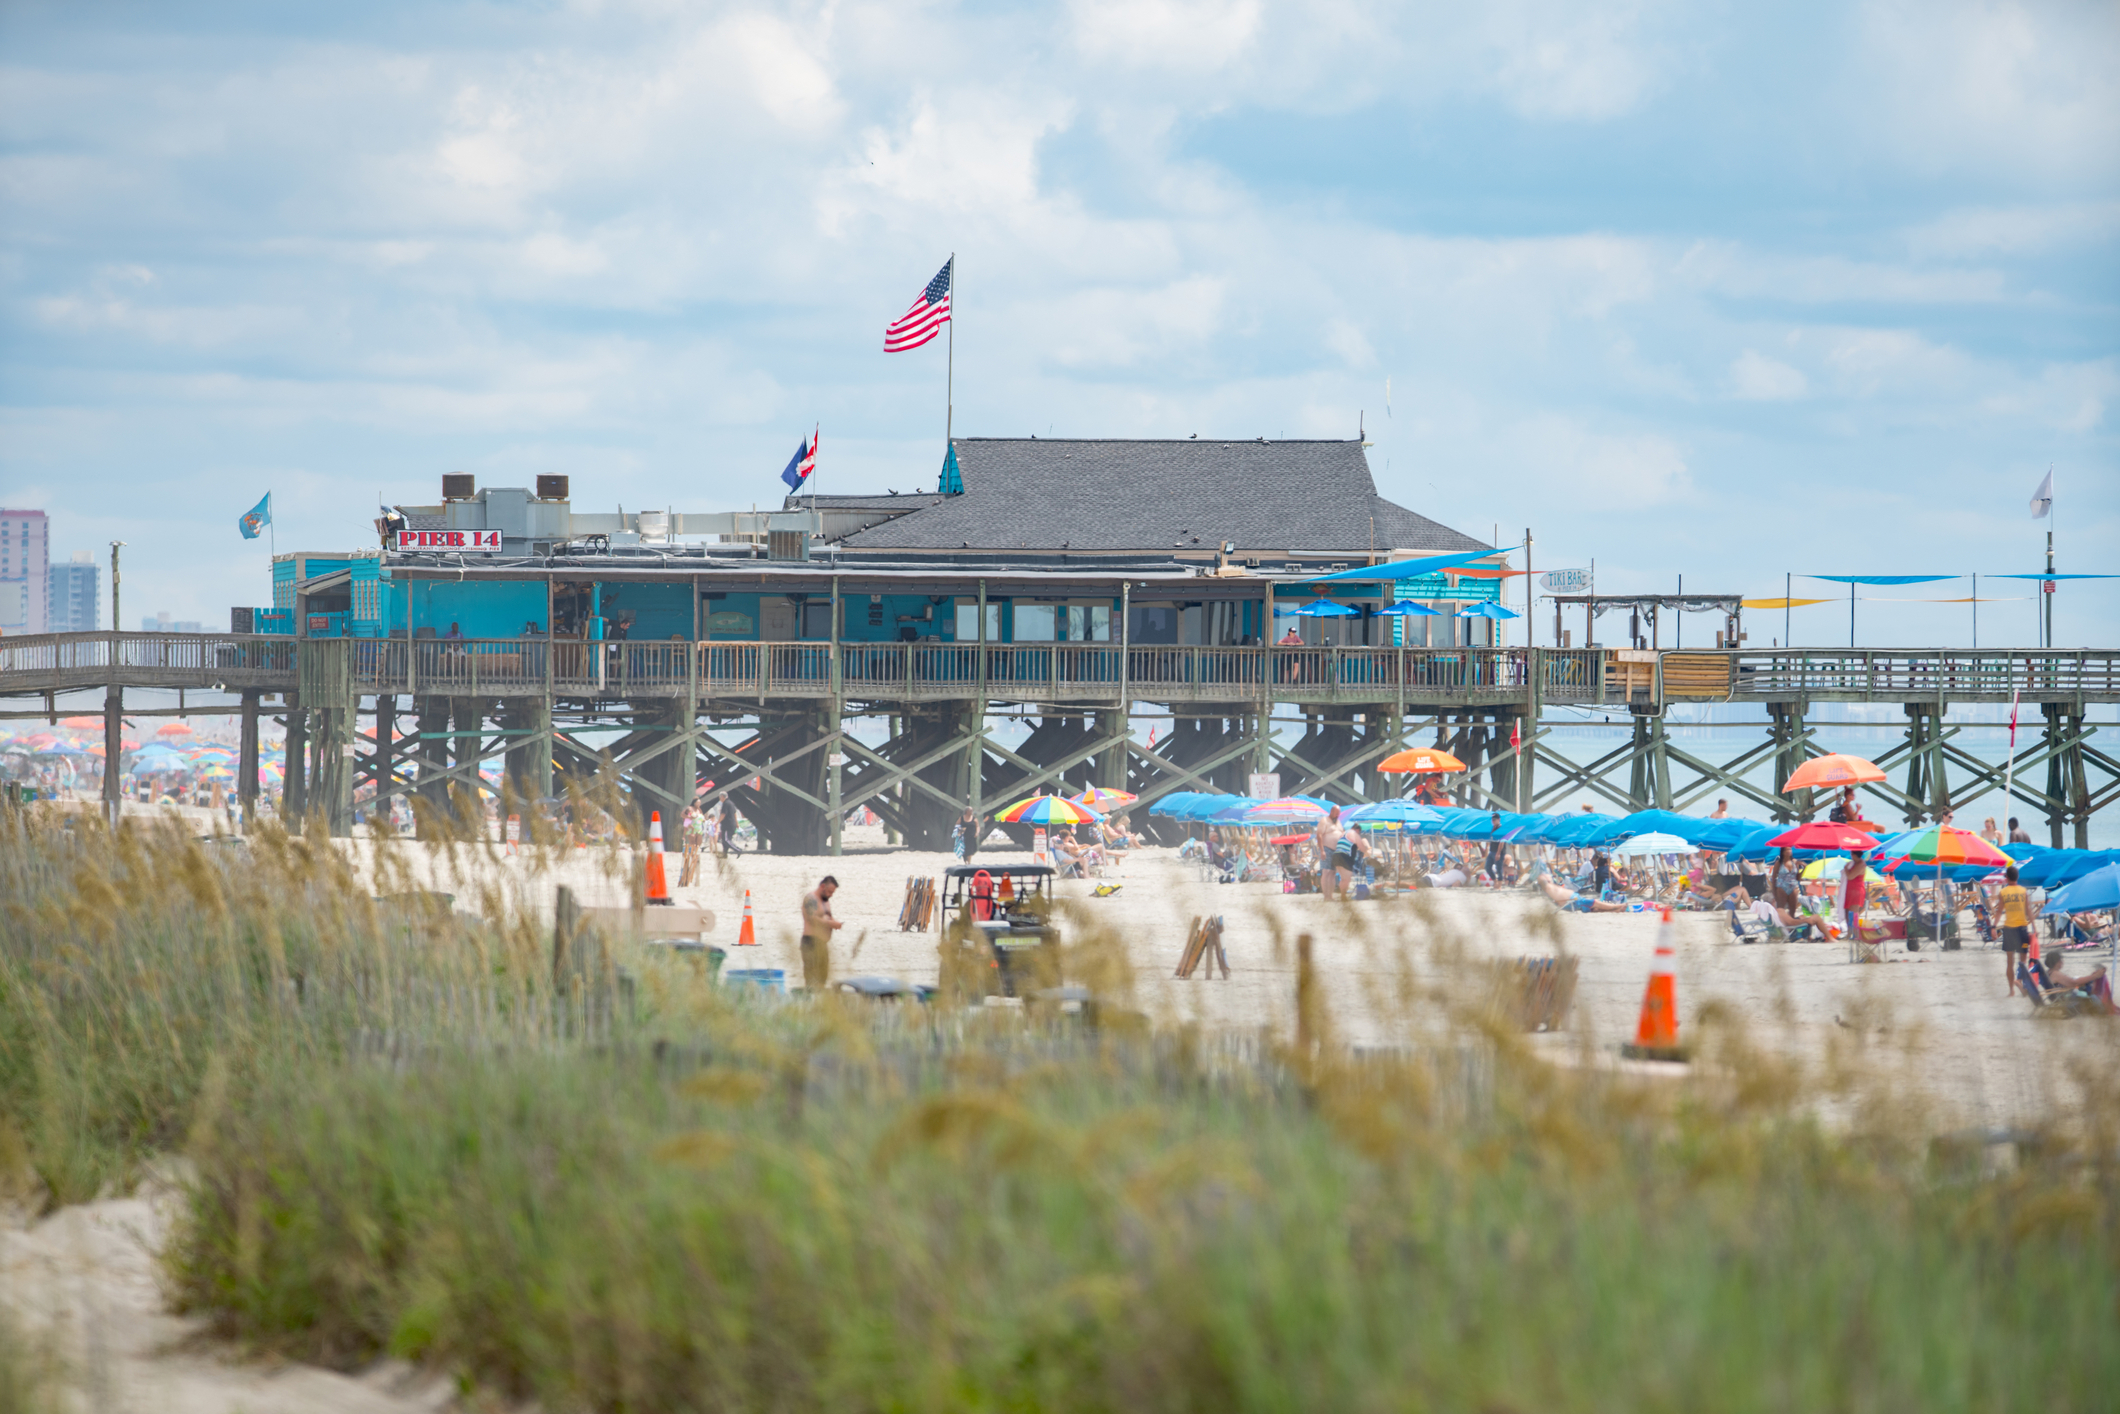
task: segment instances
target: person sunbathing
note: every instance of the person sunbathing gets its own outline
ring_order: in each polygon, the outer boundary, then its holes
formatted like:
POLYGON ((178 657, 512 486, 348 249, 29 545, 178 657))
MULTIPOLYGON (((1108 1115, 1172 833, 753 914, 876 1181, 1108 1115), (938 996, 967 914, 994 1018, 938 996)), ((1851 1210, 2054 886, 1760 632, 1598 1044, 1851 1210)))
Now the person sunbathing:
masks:
POLYGON ((2063 970, 2057 955, 2052 961, 2042 962, 2035 959, 2027 964, 2028 969, 2041 976, 2042 983, 2050 993, 2077 993, 2095 1002, 2109 1014, 2117 1014, 2112 991, 2105 966, 2100 964, 2087 974, 2072 975, 2063 970))
POLYGON ((1555 883, 1549 878, 1542 877, 1539 882, 1542 889, 1555 906, 1565 911, 1590 913, 1595 912, 1627 912, 1629 907, 1624 903, 1607 901, 1577 894, 1555 883))

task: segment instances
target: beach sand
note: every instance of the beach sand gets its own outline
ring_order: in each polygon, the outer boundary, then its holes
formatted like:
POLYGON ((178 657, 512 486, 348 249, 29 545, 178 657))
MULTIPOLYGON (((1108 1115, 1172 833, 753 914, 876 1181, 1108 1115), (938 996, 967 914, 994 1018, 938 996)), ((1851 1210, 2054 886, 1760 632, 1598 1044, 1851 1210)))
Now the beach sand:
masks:
MULTIPOLYGON (((1579 959, 1579 987, 1566 1032, 1532 1042, 1575 1061, 1613 1054, 1633 1033, 1662 920, 1655 914, 1562 914, 1530 891, 1424 890, 1413 896, 1353 902, 1283 894, 1278 883, 1220 885, 1169 849, 1151 848, 1124 855, 1103 880, 1057 882, 1069 929, 1103 928, 1122 947, 1134 974, 1133 995, 1116 999, 1161 1022, 1285 1036, 1293 1026, 1296 936, 1309 933, 1339 1041, 1383 1048, 1416 1041, 1442 1014, 1436 1002, 1403 1002, 1405 980, 1458 997, 1479 984, 1448 958, 1572 955, 1579 959), (1178 981, 1173 976, 1193 917, 1222 916, 1230 979, 1178 981), (1098 882, 1121 885, 1110 898, 1091 896, 1098 882)), ((1907 952, 1895 944, 1883 965, 1853 965, 1843 943, 1738 943, 1722 914, 1678 913, 1673 922, 1682 1041, 1691 1018, 1712 1000, 1746 1022, 1756 1042, 1815 1063, 1854 1057, 1932 1105, 1935 1124, 2006 1129, 2053 1107, 2068 1058, 2097 1041, 2096 1026, 2038 1022, 2025 999, 2006 995, 2001 953, 1980 943, 1966 919, 1964 950, 1907 952)), ((677 888, 678 856, 667 856, 674 902, 714 911, 710 942, 729 950, 728 967, 781 968, 792 991, 802 980, 797 945, 800 897, 828 872, 839 880, 834 976, 881 975, 930 984, 938 975, 937 932, 901 933, 896 924, 909 876, 941 878, 952 857, 885 847, 880 828, 849 828, 840 858, 745 853, 705 863, 699 886, 677 888), (745 891, 752 898, 759 947, 735 948, 745 891)), ((473 880, 502 878, 525 906, 549 917, 552 893, 563 882, 589 907, 626 907, 628 864, 599 851, 576 850, 550 867, 524 856, 478 865, 473 880)), ((443 871, 428 875, 435 887, 459 892, 458 909, 479 912, 478 887, 443 871)), ((995 835, 979 861, 1029 863, 995 835)), ((412 846, 406 856, 436 863, 432 847, 412 846)), ((365 858, 374 845, 357 839, 349 847, 365 858)))

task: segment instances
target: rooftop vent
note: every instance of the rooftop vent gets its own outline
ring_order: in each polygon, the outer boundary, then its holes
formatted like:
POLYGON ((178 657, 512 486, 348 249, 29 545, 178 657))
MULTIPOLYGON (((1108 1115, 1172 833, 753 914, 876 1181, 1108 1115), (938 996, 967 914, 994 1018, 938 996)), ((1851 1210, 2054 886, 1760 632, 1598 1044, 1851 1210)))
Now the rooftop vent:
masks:
POLYGON ((538 475, 535 482, 537 498, 543 500, 567 500, 569 496, 569 478, 564 475, 538 475))
POLYGON ((442 496, 445 501, 474 499, 476 495, 475 476, 471 474, 445 474, 442 479, 442 496))
POLYGON ((768 529, 768 558, 773 560, 796 561, 808 559, 809 538, 807 532, 800 530, 786 530, 768 529))

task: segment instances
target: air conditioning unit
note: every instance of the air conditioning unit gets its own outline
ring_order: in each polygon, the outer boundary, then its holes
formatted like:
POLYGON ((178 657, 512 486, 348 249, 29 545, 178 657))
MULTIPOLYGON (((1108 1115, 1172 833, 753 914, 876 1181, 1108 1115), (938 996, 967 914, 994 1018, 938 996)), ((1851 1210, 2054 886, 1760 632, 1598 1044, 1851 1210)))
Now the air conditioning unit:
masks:
POLYGON ((807 531, 769 529, 767 537, 768 558, 772 560, 799 561, 808 559, 809 537, 807 531))
POLYGON ((541 500, 567 500, 569 496, 569 478, 564 475, 537 475, 535 483, 537 498, 541 500))
POLYGON ((442 496, 444 500, 467 500, 474 499, 476 495, 475 476, 470 474, 445 474, 442 479, 442 496))

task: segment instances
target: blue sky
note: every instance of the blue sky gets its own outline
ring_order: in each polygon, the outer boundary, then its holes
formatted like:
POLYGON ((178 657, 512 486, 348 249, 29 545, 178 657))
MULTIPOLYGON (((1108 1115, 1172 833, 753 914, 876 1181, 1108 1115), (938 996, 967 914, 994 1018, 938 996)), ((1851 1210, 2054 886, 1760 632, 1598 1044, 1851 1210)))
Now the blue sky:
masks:
MULTIPOLYGON (((880 332, 952 250, 960 255, 956 429, 985 435, 1343 436, 1365 425, 1384 493, 1473 534, 1536 535, 1539 567, 1597 562, 1600 589, 1688 588, 1779 595, 1785 572, 2001 572, 2038 567, 2043 532, 2024 504, 2051 464, 2063 569, 2120 571, 2120 10, 2109 4, 1887 3, 1744 5, 1495 0, 1483 5, 1114 0, 1052 5, 560 3, 533 5, 16 4, 0 9, 0 502, 49 509, 57 554, 126 539, 127 620, 159 608, 212 623, 267 594, 263 545, 239 540, 234 519, 271 488, 282 550, 363 543, 377 499, 432 500, 445 470, 504 485, 566 471, 579 504, 717 509, 771 501, 798 436, 823 424, 822 490, 932 486, 944 428, 941 347, 886 357, 880 332)), ((1874 602, 1861 611, 1866 643, 1968 642, 1966 607, 1874 602)), ((2060 596, 2056 641, 2112 645, 2120 582, 2060 596)), ((2031 641, 2032 602, 1982 605, 1982 644, 2031 641)), ((1844 608, 1798 610, 1797 643, 1846 642, 1844 608)), ((1755 645, 1781 633, 1779 615, 1757 615, 1755 645)), ((1965 595, 1964 583, 1877 596, 1965 595)))

